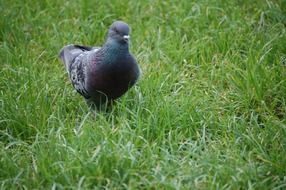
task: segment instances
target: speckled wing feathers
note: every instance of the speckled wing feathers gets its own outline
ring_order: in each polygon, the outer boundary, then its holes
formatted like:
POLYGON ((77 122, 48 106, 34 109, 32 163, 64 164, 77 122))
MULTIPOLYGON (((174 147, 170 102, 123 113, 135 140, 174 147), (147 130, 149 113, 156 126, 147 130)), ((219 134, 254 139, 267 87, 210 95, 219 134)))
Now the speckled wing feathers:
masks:
POLYGON ((89 96, 87 89, 86 91, 86 78, 87 72, 86 72, 89 61, 90 54, 94 53, 100 48, 98 47, 90 47, 78 45, 69 45, 64 47, 61 51, 60 56, 64 63, 70 79, 72 83, 72 84, 78 93, 79 93, 87 99, 90 98, 90 94, 89 96))
POLYGON ((70 79, 72 83, 72 84, 76 90, 78 92, 83 96, 86 98, 90 98, 89 97, 88 93, 85 87, 86 71, 86 66, 87 62, 84 62, 84 55, 87 53, 83 53, 81 54, 75 58, 75 60, 69 66, 69 70, 68 68, 69 74, 70 79))

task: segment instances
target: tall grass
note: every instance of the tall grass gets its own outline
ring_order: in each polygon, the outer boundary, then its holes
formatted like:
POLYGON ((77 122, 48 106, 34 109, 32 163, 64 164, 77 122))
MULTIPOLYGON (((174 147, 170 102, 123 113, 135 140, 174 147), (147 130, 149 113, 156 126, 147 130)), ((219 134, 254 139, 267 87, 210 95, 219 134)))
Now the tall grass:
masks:
POLYGON ((92 188, 133 189, 286 189, 286 13, 286 4, 285 0, 227 1, 220 0, 182 1, 89 1, 85 0, 67 1, 46 0, 40 1, 10 1, 0 0, 0 166, 0 189, 88 189, 92 188), (127 22, 132 29, 131 36, 131 50, 138 60, 142 71, 142 75, 137 85, 118 101, 109 113, 98 113, 90 112, 82 98, 74 90, 57 55, 62 46, 72 43, 91 45, 101 45, 104 41, 107 30, 112 21, 121 19, 127 22))

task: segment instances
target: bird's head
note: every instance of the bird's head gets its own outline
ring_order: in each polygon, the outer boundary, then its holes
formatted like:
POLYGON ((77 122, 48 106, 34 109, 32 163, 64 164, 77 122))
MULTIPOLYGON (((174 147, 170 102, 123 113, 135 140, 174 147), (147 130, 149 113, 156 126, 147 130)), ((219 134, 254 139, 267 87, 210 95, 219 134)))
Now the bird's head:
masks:
POLYGON ((125 23, 121 21, 115 21, 110 27, 108 34, 108 38, 112 40, 115 40, 120 43, 128 43, 129 41, 129 26, 125 23))

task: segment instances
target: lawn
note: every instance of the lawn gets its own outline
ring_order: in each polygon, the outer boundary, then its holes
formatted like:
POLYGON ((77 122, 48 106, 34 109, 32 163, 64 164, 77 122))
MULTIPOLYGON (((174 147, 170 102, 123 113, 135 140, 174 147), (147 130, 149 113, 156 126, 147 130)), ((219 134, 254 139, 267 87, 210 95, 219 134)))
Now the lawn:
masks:
POLYGON ((110 1, 80 0, 71 1, 43 0, 0 0, 0 189, 203 189, 286 189, 286 0, 206 0, 142 1, 132 0, 110 1), (128 23, 131 28, 131 51, 138 60, 142 73, 137 85, 120 98, 110 112, 95 112, 90 110, 81 96, 73 89, 63 65, 58 58, 58 53, 63 46, 68 44, 103 45, 107 30, 114 20, 122 20, 128 23))

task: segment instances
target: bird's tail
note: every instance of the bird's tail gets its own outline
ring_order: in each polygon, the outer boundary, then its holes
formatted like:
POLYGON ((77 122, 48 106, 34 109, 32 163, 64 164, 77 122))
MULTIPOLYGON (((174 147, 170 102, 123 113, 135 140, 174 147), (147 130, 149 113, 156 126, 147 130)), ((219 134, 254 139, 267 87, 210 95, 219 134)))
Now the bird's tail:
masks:
POLYGON ((68 45, 62 48, 59 54, 59 58, 61 59, 64 64, 67 71, 69 71, 70 64, 72 63, 77 56, 81 54, 84 50, 77 45, 75 45, 71 44, 73 45, 68 45))

